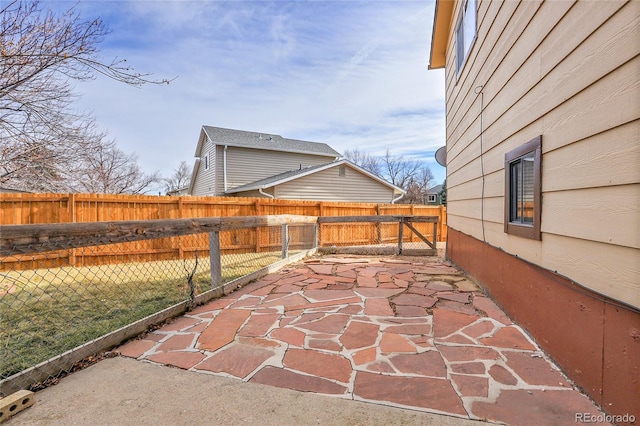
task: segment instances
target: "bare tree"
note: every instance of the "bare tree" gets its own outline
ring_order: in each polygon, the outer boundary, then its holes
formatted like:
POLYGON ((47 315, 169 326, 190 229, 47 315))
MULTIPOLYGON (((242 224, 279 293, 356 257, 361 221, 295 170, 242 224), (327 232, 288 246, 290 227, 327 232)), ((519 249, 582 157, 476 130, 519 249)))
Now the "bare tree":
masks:
POLYGON ((178 167, 174 170, 172 175, 168 178, 164 178, 163 180, 165 184, 165 189, 167 193, 174 191, 177 191, 186 187, 189 185, 191 177, 191 171, 186 161, 181 161, 178 167))
POLYGON ((434 177, 428 165, 420 161, 399 156, 392 155, 388 149, 383 157, 379 158, 367 153, 359 151, 357 148, 353 150, 346 150, 344 154, 345 158, 377 176, 382 178, 406 191, 405 195, 400 201, 408 204, 424 204, 427 197, 427 191, 433 181, 434 177))
POLYGON ((344 157, 353 163, 375 175, 379 177, 383 176, 382 175, 381 170, 381 164, 380 159, 368 153, 363 152, 356 148, 352 150, 346 150, 344 153, 344 157))
POLYGON ((427 200, 427 192, 431 185, 434 178, 433 174, 428 166, 422 165, 418 170, 415 175, 409 178, 409 181, 404 189, 407 191, 405 195, 402 199, 402 202, 408 204, 426 204, 427 200))
POLYGON ((406 188, 412 178, 414 178, 423 165, 419 161, 411 159, 407 159, 403 156, 392 156, 387 148, 385 155, 382 160, 383 175, 388 179, 390 183, 402 188, 406 188))
POLYGON ((70 123, 70 116, 51 114, 50 116, 59 123, 57 129, 47 130, 32 129, 19 134, 6 136, 0 128, 0 184, 23 190, 42 192, 59 192, 68 190, 68 184, 69 174, 86 156, 92 154, 89 149, 90 141, 103 137, 95 132, 94 122, 87 118, 83 121, 74 124, 70 123))
POLYGON ((103 63, 98 56, 98 45, 109 31, 100 19, 85 21, 71 8, 60 16, 44 9, 39 0, 14 0, 0 8, 0 185, 9 183, 21 189, 57 191, 65 189, 64 173, 80 158, 92 154, 86 149, 87 141, 95 138, 95 125, 90 116, 74 113, 69 106, 77 99, 70 86, 70 80, 83 81, 90 80, 101 74, 129 85, 138 86, 148 83, 161 84, 169 80, 149 80, 149 74, 136 73, 122 58, 103 63))
POLYGON ((122 194, 126 193, 130 194, 143 193, 152 185, 160 182, 161 178, 158 172, 150 174, 145 174, 137 163, 137 156, 133 154, 127 154, 118 148, 114 141, 107 141, 99 140, 91 146, 95 154, 85 158, 76 173, 74 181, 78 192, 122 194))

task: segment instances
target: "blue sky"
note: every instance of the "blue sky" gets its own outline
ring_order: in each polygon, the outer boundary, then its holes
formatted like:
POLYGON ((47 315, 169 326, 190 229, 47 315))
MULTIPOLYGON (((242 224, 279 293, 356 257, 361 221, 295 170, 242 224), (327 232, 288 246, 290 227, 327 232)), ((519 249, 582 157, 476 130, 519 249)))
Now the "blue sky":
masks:
MULTIPOLYGON (((434 1, 252 1, 81 1, 75 7, 85 19, 101 16, 111 31, 100 46, 103 59, 124 58, 139 72, 152 72, 156 78, 177 78, 167 86, 129 87, 102 77, 91 82, 75 84, 81 97, 78 107, 93 113, 101 127, 107 130, 123 150, 137 153, 141 165, 148 171, 158 170, 167 177, 182 159, 193 165, 196 144, 201 125, 208 125, 275 134, 286 137, 327 143, 339 152, 353 148, 380 156, 388 149, 392 154, 415 158, 428 163, 439 184, 445 178, 445 170, 434 162, 433 151, 445 144, 444 75, 442 70, 428 71, 428 60, 434 8, 434 1)), ((57 7, 76 4, 55 2, 57 7)))

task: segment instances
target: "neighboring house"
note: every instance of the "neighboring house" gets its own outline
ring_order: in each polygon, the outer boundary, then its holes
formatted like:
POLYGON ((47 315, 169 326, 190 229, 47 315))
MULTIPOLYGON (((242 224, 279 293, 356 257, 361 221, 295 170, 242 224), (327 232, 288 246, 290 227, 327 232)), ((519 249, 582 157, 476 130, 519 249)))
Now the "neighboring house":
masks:
POLYGON ((640 64, 640 1, 549 1, 501 2, 480 0, 450 1, 437 0, 429 68, 445 68, 446 85, 448 257, 479 282, 508 314, 531 333, 567 374, 610 414, 631 414, 640 419, 640 94, 638 88, 640 64))
POLYGON ((234 196, 310 200, 391 203, 403 196, 404 191, 342 158, 340 154, 326 144, 285 138, 279 135, 203 126, 195 153, 196 159, 189 188, 189 195, 234 196))
POLYGON ((440 184, 428 189, 427 192, 427 200, 426 200, 428 205, 442 205, 441 194, 443 186, 443 185, 440 184))

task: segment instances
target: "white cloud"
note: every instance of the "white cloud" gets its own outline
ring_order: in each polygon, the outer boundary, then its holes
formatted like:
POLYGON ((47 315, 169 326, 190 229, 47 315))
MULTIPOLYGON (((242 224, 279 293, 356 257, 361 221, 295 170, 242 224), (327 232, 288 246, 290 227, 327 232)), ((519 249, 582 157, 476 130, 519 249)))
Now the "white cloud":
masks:
POLYGON ((432 1, 385 1, 237 2, 169 1, 97 2, 81 1, 77 8, 88 18, 102 16, 112 31, 102 46, 103 58, 123 57, 139 71, 150 71, 159 78, 178 76, 170 85, 133 88, 102 78, 76 86, 83 97, 78 107, 91 110, 124 150, 136 152, 142 165, 149 170, 159 170, 167 176, 183 160, 192 161, 199 130, 203 124, 279 134, 286 137, 326 142, 339 151, 355 147, 381 155, 388 148, 393 154, 415 156, 429 161, 440 182, 444 177, 444 170, 433 163, 433 151, 444 144, 444 76, 442 71, 427 71, 434 5, 432 1))

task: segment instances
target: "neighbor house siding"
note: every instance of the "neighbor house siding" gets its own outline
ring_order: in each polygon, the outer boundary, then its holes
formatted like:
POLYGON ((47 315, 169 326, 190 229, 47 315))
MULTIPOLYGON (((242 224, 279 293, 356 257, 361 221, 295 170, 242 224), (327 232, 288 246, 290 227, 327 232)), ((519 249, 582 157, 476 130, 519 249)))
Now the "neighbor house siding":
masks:
MULTIPOLYGON (((328 163, 333 161, 335 157, 276 151, 242 148, 230 146, 227 151, 227 180, 229 189, 250 183, 264 178, 300 168, 328 163)), ((219 158, 222 158, 222 152, 223 146, 218 146, 219 158)), ((219 160, 219 168, 222 169, 222 165, 219 160)))
POLYGON ((336 166, 277 186, 275 192, 276 198, 291 199, 300 199, 324 201, 345 201, 387 203, 391 202, 393 198, 393 189, 347 166, 336 166), (340 176, 340 167, 344 167, 344 176, 340 176))
POLYGON ((195 172, 197 174, 195 179, 193 191, 190 195, 199 196, 216 195, 216 177, 215 173, 216 165, 216 150, 214 145, 205 137, 202 148, 201 153, 200 161, 195 172), (207 153, 209 154, 209 166, 208 170, 205 170, 205 162, 204 158, 207 153))
MULTIPOLYGON (((636 307, 640 307, 640 233, 638 217, 640 206, 640 177, 638 171, 640 156, 640 103, 638 99, 638 73, 640 66, 638 35, 640 2, 608 1, 495 2, 479 1, 477 39, 460 74, 456 76, 454 31, 450 31, 447 53, 446 81, 447 137, 447 203, 449 227, 570 279, 592 290, 636 307), (540 135, 542 139, 542 241, 525 239, 504 232, 504 154, 540 135)), ((460 7, 457 2, 452 22, 456 22, 460 7)))
MULTIPOLYGON (((230 194, 230 196, 237 197, 259 198, 272 198, 263 194, 258 190, 253 190, 251 191, 247 191, 236 193, 230 194)), ((273 188, 268 188, 262 191, 265 193, 268 194, 273 195, 273 188)))

